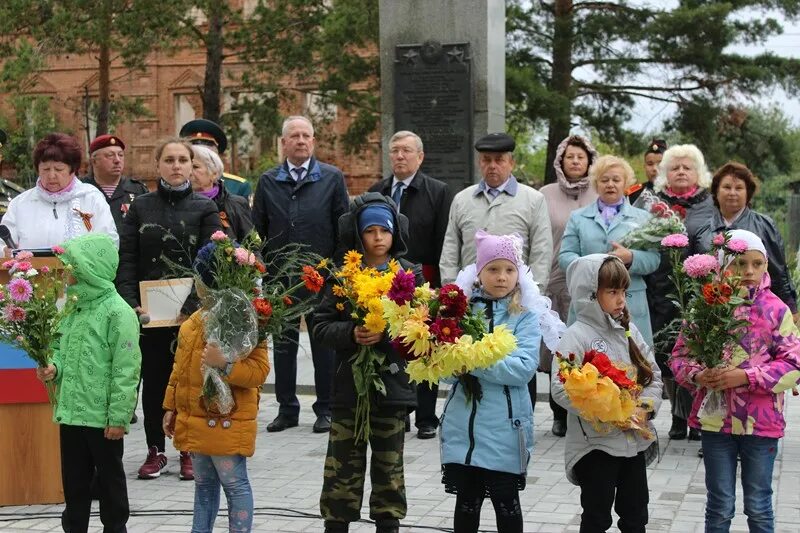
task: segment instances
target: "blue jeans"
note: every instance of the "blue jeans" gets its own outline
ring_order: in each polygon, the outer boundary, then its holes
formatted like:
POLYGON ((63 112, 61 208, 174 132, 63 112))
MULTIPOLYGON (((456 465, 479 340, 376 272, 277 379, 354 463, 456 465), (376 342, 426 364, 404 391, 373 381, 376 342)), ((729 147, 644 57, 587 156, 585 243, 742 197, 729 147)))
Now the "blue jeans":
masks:
POLYGON ((228 502, 229 532, 251 532, 253 517, 253 496, 246 469, 246 458, 240 455, 212 456, 196 453, 192 453, 195 481, 194 515, 191 533, 211 533, 219 509, 221 484, 228 502))
POLYGON ((715 432, 702 431, 702 445, 704 453, 705 479, 708 494, 706 509, 706 533, 728 532, 735 513, 735 496, 737 465, 737 457, 741 458, 744 511, 746 516, 750 533, 772 533, 774 529, 774 517, 772 505, 772 475, 779 439, 749 435, 733 435, 715 432))

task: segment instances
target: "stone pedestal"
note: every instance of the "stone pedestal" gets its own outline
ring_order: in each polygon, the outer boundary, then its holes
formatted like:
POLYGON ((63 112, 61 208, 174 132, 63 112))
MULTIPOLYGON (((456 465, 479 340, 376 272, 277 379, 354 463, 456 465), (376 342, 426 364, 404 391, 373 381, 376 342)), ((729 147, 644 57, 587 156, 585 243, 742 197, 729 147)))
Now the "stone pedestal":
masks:
POLYGON ((505 0, 380 0, 380 33, 382 130, 384 175, 389 174, 388 143, 392 134, 399 129, 409 129, 420 135, 425 145, 426 158, 421 170, 434 177, 444 180, 456 191, 479 180, 473 145, 475 139, 489 132, 505 130, 505 0))

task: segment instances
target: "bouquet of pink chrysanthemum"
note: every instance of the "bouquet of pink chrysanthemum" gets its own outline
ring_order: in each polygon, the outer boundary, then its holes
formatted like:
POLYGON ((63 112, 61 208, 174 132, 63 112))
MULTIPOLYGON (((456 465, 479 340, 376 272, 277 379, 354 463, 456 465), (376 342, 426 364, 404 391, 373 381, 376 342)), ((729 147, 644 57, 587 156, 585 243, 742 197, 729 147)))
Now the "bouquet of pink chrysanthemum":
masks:
MULTIPOLYGON (((30 260, 33 256, 32 252, 22 251, 15 258, 4 262, 2 267, 8 270, 11 280, 5 285, 0 285, 0 340, 20 348, 40 367, 47 367, 51 362, 52 348, 60 336, 58 329, 60 323, 72 307, 61 305, 60 298, 64 293, 71 267, 67 266, 64 270, 56 270, 44 265, 39 269, 34 268, 30 260)), ((51 405, 55 405, 56 400, 54 380, 45 383, 51 405)), ((63 253, 63 249, 57 246, 52 249, 55 254, 63 253)))

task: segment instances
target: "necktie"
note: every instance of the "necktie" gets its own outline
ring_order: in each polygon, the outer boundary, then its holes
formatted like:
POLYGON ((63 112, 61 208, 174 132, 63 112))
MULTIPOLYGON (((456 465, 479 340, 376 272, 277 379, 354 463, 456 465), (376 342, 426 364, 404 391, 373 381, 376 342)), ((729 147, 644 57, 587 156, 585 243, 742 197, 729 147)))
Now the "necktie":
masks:
POLYGON ((304 172, 305 172, 305 168, 301 167, 299 167, 294 169, 294 171, 297 177, 295 182, 299 182, 302 181, 304 172))
POLYGON ((406 185, 400 182, 395 187, 394 193, 392 194, 392 198, 399 210, 400 206, 400 202, 402 197, 403 191, 406 185))

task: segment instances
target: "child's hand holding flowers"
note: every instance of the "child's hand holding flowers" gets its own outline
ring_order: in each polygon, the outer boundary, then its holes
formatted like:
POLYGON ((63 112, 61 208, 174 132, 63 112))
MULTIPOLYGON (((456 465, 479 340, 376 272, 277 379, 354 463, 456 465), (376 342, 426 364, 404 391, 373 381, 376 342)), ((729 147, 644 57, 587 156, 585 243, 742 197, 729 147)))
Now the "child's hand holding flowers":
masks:
POLYGON ((228 362, 220 347, 214 343, 208 343, 205 348, 202 355, 202 362, 211 367, 218 368, 224 368, 228 362))

